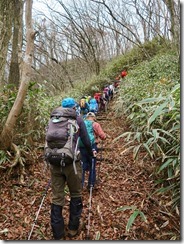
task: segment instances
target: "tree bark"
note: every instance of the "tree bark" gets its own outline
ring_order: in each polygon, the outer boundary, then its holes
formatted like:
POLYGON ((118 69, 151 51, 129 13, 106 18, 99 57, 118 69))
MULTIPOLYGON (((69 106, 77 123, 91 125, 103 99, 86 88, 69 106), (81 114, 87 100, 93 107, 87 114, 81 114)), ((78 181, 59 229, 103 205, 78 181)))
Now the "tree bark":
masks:
POLYGON ((10 66, 9 79, 8 83, 14 85, 18 88, 20 79, 19 59, 18 55, 19 49, 19 45, 22 43, 19 43, 20 39, 19 36, 21 32, 20 28, 21 28, 22 17, 21 13, 22 13, 23 4, 22 0, 14 0, 14 12, 13 31, 13 38, 11 59, 10 66))
POLYGON ((5 72, 6 61, 7 57, 8 47, 12 32, 12 16, 13 8, 12 1, 10 0, 1 0, 0 3, 0 86, 5 80, 5 76, 4 78, 5 72))
POLYGON ((16 124, 16 122, 21 112, 23 105, 27 92, 29 84, 32 71, 31 65, 32 65, 33 52, 34 48, 34 38, 36 33, 33 31, 32 26, 32 0, 27 0, 26 3, 26 10, 25 14, 26 20, 26 42, 27 40, 25 56, 23 64, 21 83, 18 92, 16 99, 12 108, 9 114, 6 122, 4 126, 1 134, 0 143, 0 148, 4 149, 10 149, 11 147, 13 136, 14 128, 16 124))

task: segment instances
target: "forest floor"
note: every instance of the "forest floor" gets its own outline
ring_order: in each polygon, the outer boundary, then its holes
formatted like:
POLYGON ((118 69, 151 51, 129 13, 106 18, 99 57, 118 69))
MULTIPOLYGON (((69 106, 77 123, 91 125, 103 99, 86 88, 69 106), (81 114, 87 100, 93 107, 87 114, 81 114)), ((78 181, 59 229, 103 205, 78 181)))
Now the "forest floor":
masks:
MULTIPOLYGON (((176 211, 172 211, 170 203, 170 197, 152 194, 155 190, 153 171, 154 163, 142 153, 141 157, 135 162, 133 159, 132 151, 126 151, 123 147, 125 143, 124 138, 113 142, 116 137, 129 130, 127 123, 125 118, 115 118, 113 107, 115 102, 115 98, 110 105, 108 113, 101 114, 96 120, 102 125, 103 130, 108 134, 108 138, 103 142, 103 150, 99 150, 98 157, 103 159, 97 163, 97 175, 98 183, 97 187, 92 193, 91 208, 89 212, 89 193, 84 186, 83 195, 83 211, 81 221, 82 223, 80 232, 78 236, 71 239, 66 236, 66 240, 85 240, 90 238, 90 240, 156 240, 180 240, 180 216, 176 211), (146 221, 138 214, 129 231, 125 230, 131 216, 136 210, 145 215, 146 221), (89 229, 87 230, 89 219, 90 221, 89 229)), ((53 240, 50 224, 50 207, 52 194, 50 186, 45 197, 44 194, 50 178, 49 169, 45 169, 45 165, 43 159, 43 150, 42 148, 36 152, 34 163, 30 161, 26 162, 26 171, 25 184, 21 186, 18 182, 18 176, 17 169, 13 169, 9 176, 2 171, 0 182, 0 192, 1 196, 0 203, 0 240, 27 240, 32 228, 32 225, 35 224, 29 240, 53 240), (35 223, 37 212, 39 214, 35 223), (42 205, 41 200, 44 200, 42 205)), ((69 203, 70 197, 66 191, 66 202, 63 213, 67 226, 68 218, 69 203)))

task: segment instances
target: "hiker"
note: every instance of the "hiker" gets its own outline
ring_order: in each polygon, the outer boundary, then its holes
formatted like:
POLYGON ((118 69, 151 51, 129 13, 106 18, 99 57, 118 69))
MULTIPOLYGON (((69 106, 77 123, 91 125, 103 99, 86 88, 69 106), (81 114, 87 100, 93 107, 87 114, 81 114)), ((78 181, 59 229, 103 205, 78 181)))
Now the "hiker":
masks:
POLYGON ((110 94, 109 90, 110 90, 108 85, 105 85, 103 90, 103 94, 104 98, 108 101, 111 99, 109 98, 110 94))
POLYGON ((120 80, 116 80, 116 78, 113 83, 115 89, 117 89, 118 88, 120 84, 120 80))
POLYGON ((121 73, 121 77, 122 79, 125 78, 126 74, 127 76, 127 71, 124 69, 121 73))
MULTIPOLYGON (((52 193, 51 216, 51 225, 54 239, 59 240, 63 239, 65 235, 64 220, 62 215, 62 211, 65 203, 65 185, 67 184, 70 194, 69 216, 68 229, 68 236, 72 238, 78 234, 78 232, 83 205, 82 200, 82 168, 79 155, 77 158, 75 164, 72 158, 65 153, 62 153, 58 164, 56 157, 57 153, 50 162, 51 182, 52 193), (76 173, 74 168, 74 164, 76 168, 76 173)), ((78 148, 76 145, 79 137, 83 144, 87 154, 91 157, 93 156, 93 153, 89 137, 83 119, 79 116, 77 116, 76 109, 76 101, 72 98, 64 98, 61 103, 61 107, 55 109, 51 118, 54 123, 59 124, 59 120, 64 121, 64 116, 66 112, 65 120, 68 125, 73 122, 67 119, 66 118, 75 118, 73 119, 76 123, 76 129, 78 125, 78 129, 76 131, 70 130, 74 132, 68 135, 68 141, 74 145, 70 148, 78 148)), ((53 145, 54 149, 59 152, 60 145, 64 143, 66 145, 64 141, 56 140, 54 148, 54 140, 49 139, 48 135, 46 146, 47 150, 49 145, 53 145)), ((67 130, 66 133, 62 132, 63 128, 62 126, 61 130, 56 133, 59 137, 63 133, 66 138, 67 130)), ((50 123, 46 131, 49 131, 49 126, 52 127, 50 123)), ((66 126, 69 134, 69 127, 66 126)), ((75 149, 74 153, 77 151, 75 149)), ((52 132, 51 127, 50 131, 52 132)))
POLYGON ((89 102, 88 104, 87 99, 84 95, 83 98, 82 96, 79 103, 80 109, 80 113, 83 117, 84 119, 86 115, 89 111, 89 102))
POLYGON ((106 112, 107 111, 108 101, 105 97, 105 94, 103 93, 102 92, 100 96, 99 111, 103 111, 106 112))
POLYGON ((115 77, 116 82, 117 81, 120 81, 121 77, 120 73, 119 75, 115 77))
POLYGON ((100 102, 100 98, 102 94, 103 93, 96 92, 94 95, 94 97, 96 100, 99 106, 100 102))
POLYGON ((107 87, 109 87, 109 99, 112 100, 113 99, 114 91, 114 86, 115 85, 111 84, 107 87))
POLYGON ((102 93, 98 92, 96 92, 93 97, 94 97, 98 104, 98 111, 102 110, 101 109, 101 105, 102 93))
MULTIPOLYGON (((82 177, 82 184, 84 187, 85 173, 87 171, 89 171, 88 184, 87 188, 89 189, 91 185, 94 188, 96 180, 96 157, 93 157, 90 155, 88 153, 82 142, 79 139, 79 147, 81 154, 81 158, 83 170, 82 177), (92 170, 92 158, 94 161, 94 167, 92 172, 92 170)), ((85 124, 89 135, 92 147, 92 150, 93 148, 94 152, 98 152, 98 144, 100 139, 103 140, 107 139, 106 138, 106 135, 102 129, 101 125, 97 122, 96 121, 96 117, 94 113, 90 112, 87 115, 85 120, 84 121, 85 124)))
POLYGON ((91 98, 90 100, 89 107, 89 112, 91 112, 95 113, 95 116, 97 114, 98 110, 98 104, 95 98, 91 98))

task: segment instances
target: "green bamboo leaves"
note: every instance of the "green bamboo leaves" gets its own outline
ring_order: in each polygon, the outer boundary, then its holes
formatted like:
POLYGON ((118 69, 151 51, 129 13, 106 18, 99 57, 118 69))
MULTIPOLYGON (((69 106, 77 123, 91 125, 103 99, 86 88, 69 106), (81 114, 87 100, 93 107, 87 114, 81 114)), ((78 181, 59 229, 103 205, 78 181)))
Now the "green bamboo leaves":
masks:
POLYGON ((158 117, 159 116, 166 112, 167 104, 168 106, 168 101, 166 101, 158 107, 156 109, 152 115, 148 120, 148 127, 150 127, 150 126, 158 117))
POLYGON ((126 206, 122 207, 117 208, 116 212, 117 211, 124 211, 128 209, 128 210, 132 210, 133 212, 130 217, 127 223, 126 228, 126 232, 129 232, 133 224, 138 216, 140 216, 142 220, 143 221, 147 222, 146 216, 145 216, 143 212, 136 208, 138 207, 135 206, 126 206))
POLYGON ((165 182, 166 187, 160 191, 164 193, 169 190, 172 190, 172 194, 173 204, 179 205, 179 193, 178 188, 180 185, 180 75, 178 67, 179 63, 176 55, 165 53, 167 54, 155 56, 152 61, 143 63, 130 72, 127 77, 126 81, 120 89, 119 106, 117 102, 117 113, 123 108, 125 116, 127 116, 130 126, 130 131, 121 134, 113 140, 116 141, 123 137, 125 142, 122 155, 124 151, 131 150, 133 151, 133 157, 135 161, 139 159, 140 152, 145 152, 145 159, 148 155, 155 163, 155 170, 154 174, 160 177, 160 182, 165 182))

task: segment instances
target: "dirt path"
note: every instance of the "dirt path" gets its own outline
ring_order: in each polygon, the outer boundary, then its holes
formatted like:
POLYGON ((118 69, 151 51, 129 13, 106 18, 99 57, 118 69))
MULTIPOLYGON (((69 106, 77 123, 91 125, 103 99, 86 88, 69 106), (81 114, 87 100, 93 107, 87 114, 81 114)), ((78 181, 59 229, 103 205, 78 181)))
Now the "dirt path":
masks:
MULTIPOLYGON (((132 157, 132 152, 128 152, 123 153, 123 146, 125 142, 122 139, 112 144, 112 140, 125 131, 127 131, 127 126, 124 119, 115 119, 113 112, 113 102, 111 102, 110 110, 108 114, 101 115, 98 120, 109 137, 104 143, 103 150, 99 153, 98 158, 100 158, 100 153, 102 152, 103 161, 97 165, 97 178, 99 178, 99 184, 92 194, 92 206, 91 210, 89 235, 91 240, 169 240, 172 238, 178 240, 180 236, 179 218, 176 213, 171 214, 168 197, 154 196, 149 195, 154 189, 151 162, 141 160, 135 163, 132 157), (146 216, 147 222, 143 221, 140 216, 137 217, 129 232, 126 232, 126 226, 133 210, 117 211, 117 209, 125 206, 134 207, 146 216)), ((27 240, 30 231, 43 197, 44 192, 50 177, 48 170, 44 171, 44 165, 42 157, 42 149, 35 157, 35 162, 29 162, 29 166, 27 166, 27 177, 25 186, 21 186, 17 184, 18 175, 12 172, 8 182, 5 175, 1 178, 1 186, 0 190, 1 196, 0 205, 1 203, 0 224, 0 236, 1 240, 27 240)), ((51 189, 49 188, 47 195, 44 201, 30 240, 52 240, 52 235, 50 225, 50 215, 51 189)), ((87 236, 87 228, 89 212, 89 192, 84 188, 83 195, 83 200, 84 206, 82 216, 82 224, 80 234, 72 240, 85 240, 87 236)), ((64 215, 66 219, 66 225, 68 220, 69 197, 67 194, 64 210, 64 215)), ((65 240, 70 240, 67 236, 65 240)))

